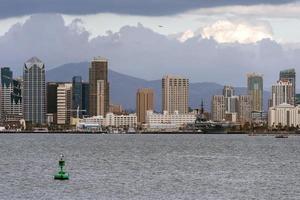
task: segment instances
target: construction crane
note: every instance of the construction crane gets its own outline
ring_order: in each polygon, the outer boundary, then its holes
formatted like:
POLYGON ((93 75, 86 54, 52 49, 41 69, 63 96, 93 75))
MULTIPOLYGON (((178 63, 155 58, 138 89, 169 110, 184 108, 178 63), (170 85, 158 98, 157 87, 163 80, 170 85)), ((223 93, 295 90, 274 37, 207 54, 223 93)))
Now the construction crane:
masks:
POLYGON ((86 112, 86 110, 80 109, 79 105, 77 108, 78 109, 71 109, 66 111, 76 112, 76 117, 78 120, 79 116, 79 112, 86 112))

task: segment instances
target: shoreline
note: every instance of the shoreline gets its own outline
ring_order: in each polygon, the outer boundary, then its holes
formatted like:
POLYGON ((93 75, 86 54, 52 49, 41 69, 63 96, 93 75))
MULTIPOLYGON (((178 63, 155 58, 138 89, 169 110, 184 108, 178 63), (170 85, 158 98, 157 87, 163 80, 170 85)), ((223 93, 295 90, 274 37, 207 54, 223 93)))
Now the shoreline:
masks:
POLYGON ((244 131, 230 132, 219 132, 221 133, 215 132, 209 132, 205 133, 188 131, 174 132, 139 132, 119 133, 110 133, 101 131, 99 132, 93 132, 73 131, 1 131, 0 134, 50 134, 48 135, 55 134, 70 134, 87 135, 85 134, 94 135, 100 135, 104 134, 115 135, 151 135, 149 134, 158 135, 165 135, 170 134, 181 135, 179 134, 186 135, 190 134, 193 135, 239 135, 260 136, 272 136, 281 135, 296 136, 300 136, 300 132, 295 131, 287 132, 260 132, 256 133, 244 131))

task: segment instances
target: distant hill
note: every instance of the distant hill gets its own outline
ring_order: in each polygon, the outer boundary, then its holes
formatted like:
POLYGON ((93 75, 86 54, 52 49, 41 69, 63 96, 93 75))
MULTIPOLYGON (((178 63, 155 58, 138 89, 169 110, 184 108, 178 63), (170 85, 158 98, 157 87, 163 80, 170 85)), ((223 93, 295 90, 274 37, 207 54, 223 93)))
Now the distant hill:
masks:
MULTIPOLYGON (((155 109, 160 112, 161 108, 161 80, 157 80, 149 81, 142 79, 119 73, 109 69, 110 94, 111 96, 111 102, 115 104, 122 104, 125 109, 135 110, 136 92, 138 88, 148 87, 149 88, 153 88, 155 92, 155 109)), ((199 107, 202 98, 204 100, 205 108, 206 110, 210 110, 211 95, 222 94, 223 85, 215 83, 204 82, 200 83, 190 83, 190 106, 193 108, 199 107)), ((71 63, 63 65, 47 71, 46 76, 47 81, 71 81, 72 77, 78 75, 82 76, 83 80, 88 81, 88 74, 89 62, 82 62, 80 63, 71 63)), ((235 87, 236 94, 246 94, 246 88, 240 87, 235 87)), ((264 103, 266 108, 267 104, 267 100, 271 94, 265 90, 264 95, 264 103)))

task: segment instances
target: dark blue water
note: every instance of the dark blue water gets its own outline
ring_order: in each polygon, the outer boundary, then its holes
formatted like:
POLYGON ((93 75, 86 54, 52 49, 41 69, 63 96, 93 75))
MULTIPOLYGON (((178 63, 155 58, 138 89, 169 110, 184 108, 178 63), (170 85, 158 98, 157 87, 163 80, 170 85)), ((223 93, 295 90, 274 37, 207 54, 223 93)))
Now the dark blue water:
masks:
POLYGON ((0 174, 0 199, 109 199, 171 199, 236 199, 240 200, 249 199, 300 199, 300 137, 290 137, 286 139, 279 139, 269 136, 260 136, 254 137, 235 135, 69 135, 25 134, 23 135, 0 135, 0 174), (60 153, 64 153, 66 157, 67 170, 71 176, 69 181, 57 181, 52 179, 58 168, 57 163, 60 153))

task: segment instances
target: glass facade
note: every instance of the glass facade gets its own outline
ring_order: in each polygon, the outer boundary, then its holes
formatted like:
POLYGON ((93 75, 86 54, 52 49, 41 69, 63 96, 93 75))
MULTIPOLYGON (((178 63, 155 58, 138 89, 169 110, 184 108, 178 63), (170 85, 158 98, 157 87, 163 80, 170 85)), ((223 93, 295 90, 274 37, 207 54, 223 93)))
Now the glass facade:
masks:
MULTIPOLYGON (((79 113, 81 118, 82 115, 86 115, 88 114, 89 100, 89 84, 87 83, 82 82, 82 77, 80 76, 74 76, 72 79, 72 109, 76 110, 79 106, 79 110, 86 110, 84 111, 80 111, 79 113)), ((73 112, 74 118, 77 112, 73 112)))
POLYGON ((23 106, 24 108, 24 116, 25 120, 34 124, 45 124, 46 120, 46 96, 45 73, 45 67, 43 63, 37 58, 33 57, 24 64, 23 76, 24 80, 23 106))

